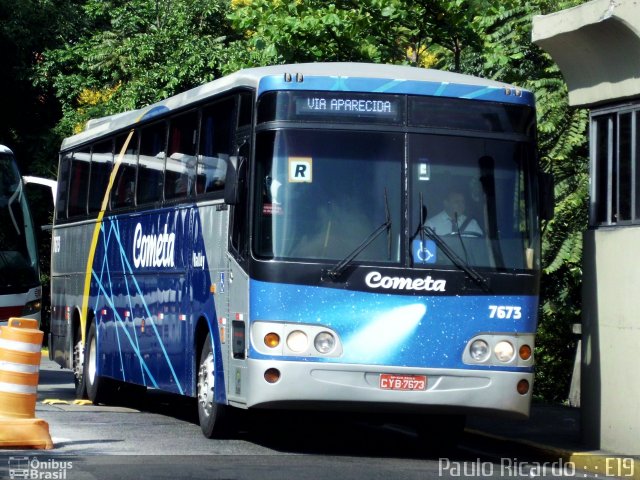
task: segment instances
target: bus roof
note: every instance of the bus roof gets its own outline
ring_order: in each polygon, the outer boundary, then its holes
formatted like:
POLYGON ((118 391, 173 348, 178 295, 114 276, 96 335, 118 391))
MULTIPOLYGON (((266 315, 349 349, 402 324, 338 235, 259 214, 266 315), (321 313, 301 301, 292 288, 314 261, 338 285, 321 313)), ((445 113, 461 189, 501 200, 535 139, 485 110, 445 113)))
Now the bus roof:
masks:
MULTIPOLYGON (((463 74, 406 66, 363 63, 340 63, 315 63, 279 65, 244 69, 140 109, 121 113, 89 121, 84 131, 65 139, 62 144, 62 151, 112 132, 125 129, 141 121, 169 111, 187 107, 220 93, 236 88, 246 87, 255 89, 260 93, 270 90, 290 89, 305 90, 324 89, 336 91, 349 91, 399 93, 413 93, 416 83, 436 85, 440 90, 449 85, 472 87, 483 92, 501 90, 510 92, 516 90, 514 86, 504 83, 463 74), (356 88, 349 88, 345 82, 350 79, 361 79, 356 88), (316 79, 312 86, 304 81, 310 77, 316 79)), ((504 97, 505 102, 533 105, 533 96, 528 92, 517 89, 521 94, 520 99, 504 97)), ((453 93, 439 95, 459 97, 462 95, 453 93)), ((467 98, 479 98, 479 94, 467 98)))

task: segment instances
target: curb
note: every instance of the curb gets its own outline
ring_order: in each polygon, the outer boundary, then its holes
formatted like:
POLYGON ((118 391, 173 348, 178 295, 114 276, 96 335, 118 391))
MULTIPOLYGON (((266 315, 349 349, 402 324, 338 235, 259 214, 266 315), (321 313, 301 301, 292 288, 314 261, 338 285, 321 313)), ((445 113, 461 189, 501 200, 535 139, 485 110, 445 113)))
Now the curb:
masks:
POLYGON ((525 439, 519 439, 490 433, 479 430, 467 428, 464 434, 491 440, 497 443, 513 445, 526 448, 531 454, 553 463, 561 460, 566 464, 572 463, 575 467, 576 473, 587 472, 601 478, 616 477, 635 480, 640 480, 640 457, 634 456, 624 456, 619 454, 597 450, 591 451, 586 450, 578 451, 544 444, 525 439))

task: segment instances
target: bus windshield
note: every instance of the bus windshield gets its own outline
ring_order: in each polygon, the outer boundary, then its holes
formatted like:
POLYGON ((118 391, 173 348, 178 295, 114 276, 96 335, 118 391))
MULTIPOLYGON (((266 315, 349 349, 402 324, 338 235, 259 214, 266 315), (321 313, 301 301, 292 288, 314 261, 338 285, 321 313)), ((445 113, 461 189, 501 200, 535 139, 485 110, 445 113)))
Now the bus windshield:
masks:
POLYGON ((20 292, 39 284, 37 257, 37 251, 32 222, 23 189, 23 185, 13 157, 6 154, 0 154, 0 223, 1 227, 0 232, 0 290, 4 293, 20 292))
POLYGON ((334 262, 347 256, 385 222, 387 197, 391 224, 388 234, 381 234, 353 260, 385 264, 408 264, 416 268, 451 267, 456 264, 443 248, 443 241, 466 265, 497 270, 533 268, 535 239, 531 233, 534 220, 530 188, 531 146, 524 142, 485 138, 415 133, 407 135, 408 166, 406 194, 407 206, 403 204, 405 149, 405 135, 401 133, 295 129, 260 132, 257 142, 256 169, 257 189, 255 215, 254 254, 263 259, 334 262), (403 253, 404 245, 409 245, 411 251, 403 253), (432 235, 437 235, 441 241, 433 242, 432 235))
POLYGON ((348 255, 386 221, 387 197, 391 224, 390 233, 378 236, 359 256, 357 260, 398 263, 400 259, 402 164, 404 153, 403 135, 392 133, 317 131, 306 130, 283 130, 260 133, 257 145, 257 175, 260 191, 258 196, 255 252, 260 258, 337 261, 348 255))

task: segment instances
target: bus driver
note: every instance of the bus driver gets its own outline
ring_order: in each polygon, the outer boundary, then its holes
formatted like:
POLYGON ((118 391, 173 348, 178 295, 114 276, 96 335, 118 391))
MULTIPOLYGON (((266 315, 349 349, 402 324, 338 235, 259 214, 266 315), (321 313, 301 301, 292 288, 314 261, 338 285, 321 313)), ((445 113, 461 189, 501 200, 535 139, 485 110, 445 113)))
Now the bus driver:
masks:
POLYGON ((426 225, 435 231, 438 236, 457 234, 475 236, 482 236, 483 232, 476 220, 465 215, 465 211, 466 207, 464 194, 460 191, 456 190, 450 190, 443 202, 444 209, 439 213, 427 220, 426 225))

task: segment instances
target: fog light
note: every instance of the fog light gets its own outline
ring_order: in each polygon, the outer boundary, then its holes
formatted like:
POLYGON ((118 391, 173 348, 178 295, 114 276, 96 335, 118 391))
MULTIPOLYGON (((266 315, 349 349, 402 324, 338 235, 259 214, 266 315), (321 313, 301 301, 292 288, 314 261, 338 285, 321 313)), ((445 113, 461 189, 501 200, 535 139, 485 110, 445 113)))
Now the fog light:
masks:
POLYGON ((330 352, 335 348, 336 342, 334 337, 331 333, 327 332, 322 332, 315 336, 314 345, 316 349, 319 353, 326 354, 330 352))
POLYGON ((476 340, 471 343, 469 350, 470 355, 474 361, 481 362, 486 361, 489 356, 489 347, 486 341, 482 340, 476 340))
POLYGON ((272 384, 277 382, 280 378, 280 372, 278 369, 274 368, 270 368, 265 371, 264 376, 265 381, 272 384))
POLYGON ((508 362, 512 360, 514 356, 515 352, 514 348, 512 344, 506 341, 499 341, 494 348, 494 353, 497 359, 502 362, 508 362))
POLYGON ((271 333, 266 334, 264 338, 264 343, 267 347, 272 348, 274 348, 278 346, 280 342, 280 338, 278 334, 274 332, 269 332, 271 333))
POLYGON ((291 332, 288 336, 286 341, 288 348, 292 351, 296 353, 300 353, 306 351, 308 347, 308 340, 307 336, 304 332, 299 330, 296 330, 291 332))
POLYGON ((528 345, 522 345, 519 349, 519 355, 521 359, 526 361, 530 359, 532 355, 532 351, 530 346, 528 345))
POLYGON ((530 386, 528 381, 524 379, 523 379, 518 382, 517 387, 517 392, 522 395, 528 394, 530 386))

